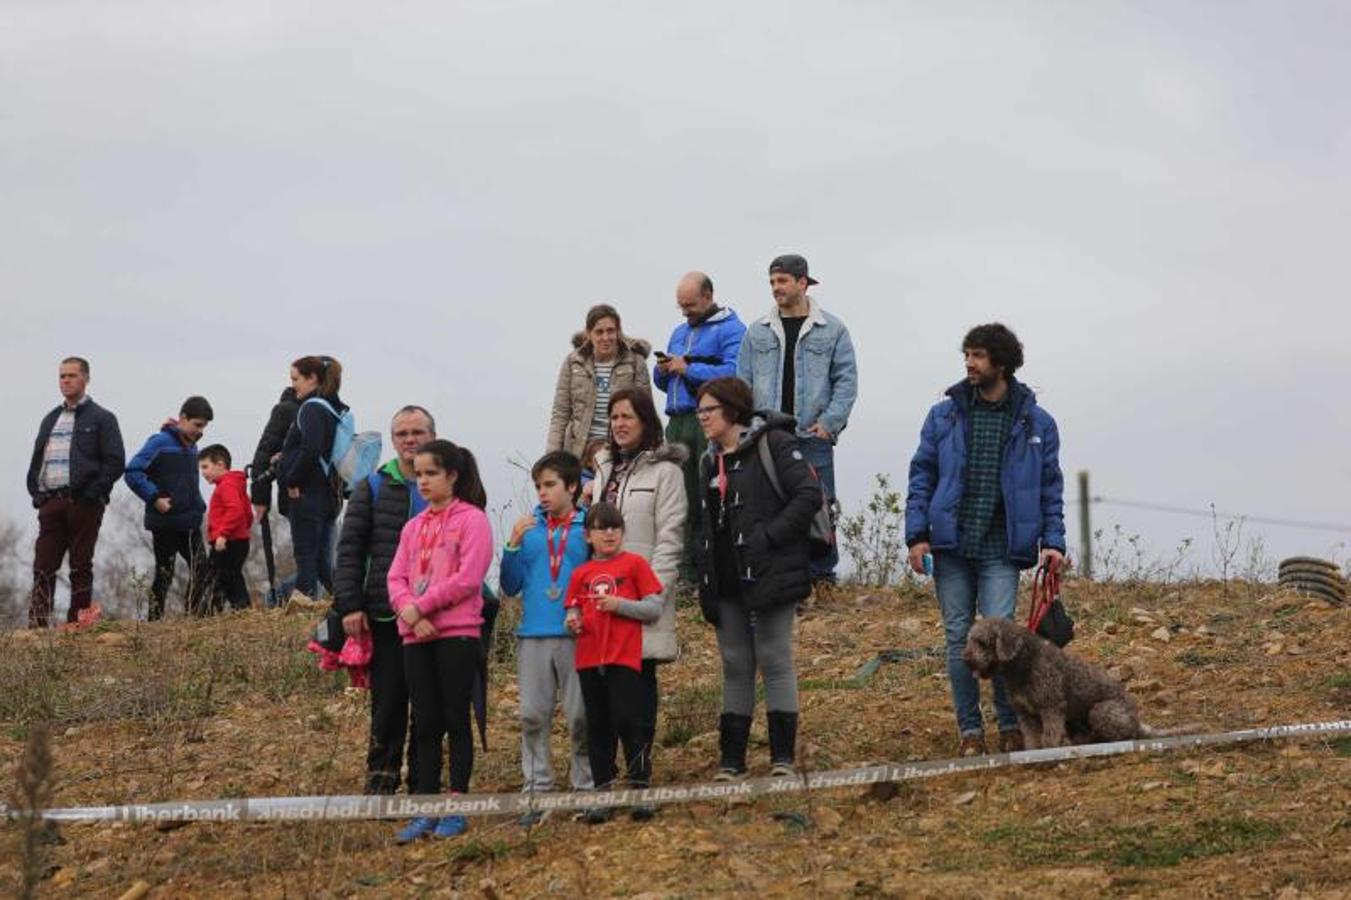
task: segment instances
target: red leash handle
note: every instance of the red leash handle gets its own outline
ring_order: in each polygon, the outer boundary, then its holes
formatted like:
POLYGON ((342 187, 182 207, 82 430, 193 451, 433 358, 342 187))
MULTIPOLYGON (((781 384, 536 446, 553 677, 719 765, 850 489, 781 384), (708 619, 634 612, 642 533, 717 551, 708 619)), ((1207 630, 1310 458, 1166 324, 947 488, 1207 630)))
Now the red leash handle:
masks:
POLYGON ((1058 562, 1053 559, 1042 564, 1037 568, 1033 581, 1031 611, 1027 626, 1028 630, 1034 633, 1060 593, 1060 578, 1058 562))

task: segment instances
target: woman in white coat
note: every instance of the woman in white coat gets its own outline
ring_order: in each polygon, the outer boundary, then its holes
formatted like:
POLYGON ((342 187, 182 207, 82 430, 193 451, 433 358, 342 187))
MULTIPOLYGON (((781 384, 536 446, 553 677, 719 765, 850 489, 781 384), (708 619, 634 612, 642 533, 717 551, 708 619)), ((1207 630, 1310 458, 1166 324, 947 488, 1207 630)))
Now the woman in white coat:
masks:
MULTIPOLYGON (((684 548, 684 525, 688 510, 682 466, 688 452, 684 445, 664 442, 663 429, 649 390, 619 390, 610 399, 610 433, 608 446, 597 454, 595 464, 596 477, 590 486, 590 502, 610 501, 620 508, 625 520, 624 550, 644 556, 663 585, 664 605, 659 619, 643 627, 643 674, 645 697, 643 724, 644 753, 650 753, 655 736, 658 706, 657 665, 675 660, 679 651, 676 632, 674 587, 684 548)), ((654 810, 640 806, 633 811, 636 818, 650 817, 654 810)))

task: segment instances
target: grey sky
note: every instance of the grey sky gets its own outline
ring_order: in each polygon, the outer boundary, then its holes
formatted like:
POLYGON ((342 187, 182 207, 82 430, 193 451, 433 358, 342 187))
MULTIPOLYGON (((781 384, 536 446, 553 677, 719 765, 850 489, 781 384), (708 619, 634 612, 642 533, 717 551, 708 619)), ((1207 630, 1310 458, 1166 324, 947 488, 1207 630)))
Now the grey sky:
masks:
MULTIPOLYGON (((93 395, 119 414, 130 453, 188 393, 206 393, 218 412, 208 437, 249 453, 295 355, 329 351, 347 366, 346 397, 364 425, 380 425, 405 401, 429 405, 447 434, 479 453, 494 502, 520 488, 506 456, 539 451, 557 367, 590 302, 617 303, 629 332, 662 343, 677 320, 672 291, 683 271, 702 267, 744 319, 768 308, 765 266, 777 252, 803 252, 822 285, 813 293, 850 325, 860 355, 861 397, 837 455, 844 504, 857 507, 877 471, 901 481, 926 407, 961 373, 958 340, 968 325, 999 319, 1016 329, 1027 346, 1026 378, 1061 425, 1066 475, 1087 466, 1105 496, 1350 523, 1345 382, 1351 139, 1349 108, 1351 8, 1342 3, 838 3, 370 3, 6 2, 0 5, 0 286, 6 402, 0 495, 16 520, 31 520, 21 483, 38 418, 56 402, 56 360, 71 352, 94 360, 93 395)), ((1163 554, 1184 535, 1206 537, 1209 522, 1098 507, 1098 523, 1120 522, 1163 554)), ((1351 535, 1262 528, 1273 553, 1326 552, 1351 535)))

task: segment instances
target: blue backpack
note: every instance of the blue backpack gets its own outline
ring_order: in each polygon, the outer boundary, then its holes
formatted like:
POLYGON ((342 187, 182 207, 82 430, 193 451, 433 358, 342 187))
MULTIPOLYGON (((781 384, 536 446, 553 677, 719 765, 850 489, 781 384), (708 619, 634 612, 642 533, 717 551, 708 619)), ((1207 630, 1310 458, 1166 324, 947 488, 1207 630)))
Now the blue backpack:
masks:
POLYGON ((375 431, 357 432, 354 416, 349 408, 340 415, 329 402, 321 398, 309 398, 304 403, 317 403, 334 416, 337 421, 332 448, 328 459, 320 459, 323 472, 336 482, 341 482, 343 496, 349 495, 353 487, 376 471, 381 459, 382 441, 380 433, 375 431))

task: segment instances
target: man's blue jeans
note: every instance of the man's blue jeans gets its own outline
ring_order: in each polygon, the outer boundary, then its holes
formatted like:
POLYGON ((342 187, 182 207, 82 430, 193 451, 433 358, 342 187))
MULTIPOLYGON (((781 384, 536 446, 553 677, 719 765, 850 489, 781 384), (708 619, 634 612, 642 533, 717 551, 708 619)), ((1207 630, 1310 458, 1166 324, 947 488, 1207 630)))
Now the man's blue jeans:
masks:
MULTIPOLYGON (((933 557, 935 588, 944 624, 948 675, 951 686, 958 727, 962 736, 983 733, 979 681, 961 657, 977 611, 985 618, 1012 618, 1016 610, 1019 568, 1007 559, 971 560, 956 551, 935 551, 933 557)), ((1000 731, 1016 731, 1018 727, 1016 714, 1007 700, 1003 679, 997 676, 993 680, 994 703, 1000 731)))
MULTIPOLYGON (((798 437, 799 447, 806 461, 815 469, 827 502, 833 506, 836 497, 833 458, 833 444, 829 441, 814 437, 798 437)), ((828 555, 811 561, 809 566, 811 578, 834 580, 836 568, 839 560, 838 547, 834 544, 828 555)))

